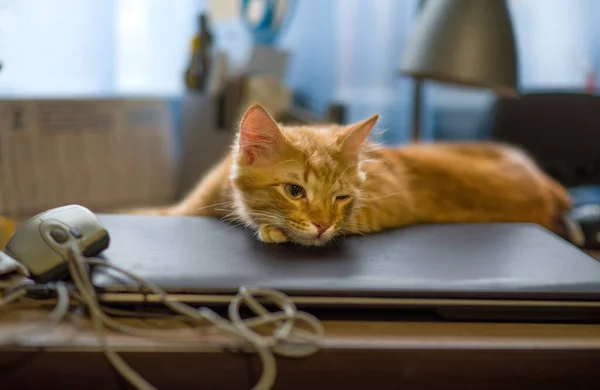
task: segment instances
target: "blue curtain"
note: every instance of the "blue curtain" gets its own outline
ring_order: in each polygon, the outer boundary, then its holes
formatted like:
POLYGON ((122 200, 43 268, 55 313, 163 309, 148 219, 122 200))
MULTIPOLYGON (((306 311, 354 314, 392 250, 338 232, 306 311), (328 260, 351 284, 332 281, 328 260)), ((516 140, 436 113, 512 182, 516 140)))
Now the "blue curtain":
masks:
MULTIPOLYGON (((183 90, 182 73, 188 58, 190 38, 195 29, 197 13, 206 7, 207 0, 176 0, 177 6, 170 0, 113 0, 91 1, 69 0, 18 0, 4 3, 0 11, 0 60, 5 64, 0 74, 0 96, 33 96, 180 95, 183 90)), ((382 115, 380 126, 388 143, 407 141, 410 127, 411 81, 398 73, 397 67, 417 14, 418 0, 297 0, 296 14, 278 44, 290 52, 290 64, 287 81, 305 105, 321 114, 331 102, 344 103, 348 108, 348 121, 355 121, 379 111, 382 115)), ((558 89, 583 90, 587 76, 600 67, 600 0, 508 0, 517 34, 522 88, 526 90, 539 89, 558 89)), ((460 139, 477 137, 482 117, 494 100, 489 93, 428 84, 425 93, 424 126, 428 138, 460 139)), ((250 49, 250 39, 239 19, 217 24, 215 33, 217 44, 226 49, 235 66, 241 66, 250 49)))
POLYGON ((290 53, 290 65, 288 70, 287 79, 288 84, 294 91, 301 103, 314 110, 322 112, 334 97, 335 85, 335 69, 333 65, 335 61, 335 31, 334 16, 337 6, 334 1, 312 0, 301 0, 297 3, 291 24, 281 37, 280 46, 290 53))
MULTIPOLYGON (((301 0, 289 32, 283 37, 282 46, 290 50, 293 59, 289 77, 290 85, 300 92, 310 108, 321 112, 331 100, 346 103, 350 122, 378 112, 382 114, 381 127, 386 130, 384 141, 392 143, 407 141, 410 126, 411 82, 397 73, 397 65, 417 15, 418 0, 341 0, 335 1, 301 0)), ((587 73, 600 65, 600 0, 508 0, 517 39, 521 88, 525 91, 544 89, 584 90, 587 73)), ((482 124, 496 97, 485 91, 430 84, 425 87, 423 124, 425 139, 471 139, 481 137, 482 124)))
POLYGON ((382 114, 380 125, 385 131, 383 138, 390 143, 406 139, 406 127, 408 123, 408 104, 410 96, 410 81, 400 75, 397 68, 404 45, 414 19, 417 0, 398 1, 394 0, 351 0, 337 1, 303 0, 298 2, 293 22, 281 41, 281 46, 289 51, 292 57, 288 80, 290 85, 309 108, 322 113, 331 102, 345 103, 350 123, 378 112, 382 114))

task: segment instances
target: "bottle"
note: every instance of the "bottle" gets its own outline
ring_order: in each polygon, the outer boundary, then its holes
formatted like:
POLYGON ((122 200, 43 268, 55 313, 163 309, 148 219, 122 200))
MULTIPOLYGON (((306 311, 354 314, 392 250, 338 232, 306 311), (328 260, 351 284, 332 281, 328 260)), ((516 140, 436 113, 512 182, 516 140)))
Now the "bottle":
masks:
POLYGON ((199 18, 199 28, 192 40, 190 61, 185 73, 185 82, 187 90, 194 90, 201 91, 205 90, 212 63, 212 51, 213 39, 209 24, 208 14, 202 13, 199 18))

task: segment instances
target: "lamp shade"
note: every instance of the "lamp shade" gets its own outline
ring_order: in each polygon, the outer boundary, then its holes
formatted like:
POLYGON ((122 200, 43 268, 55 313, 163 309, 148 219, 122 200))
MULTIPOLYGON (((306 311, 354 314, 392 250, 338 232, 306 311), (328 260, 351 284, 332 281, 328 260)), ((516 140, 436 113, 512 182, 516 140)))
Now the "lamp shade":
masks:
POLYGON ((400 66, 402 72, 416 78, 426 79, 490 89, 501 95, 513 96, 517 94, 517 61, 514 34, 507 5, 504 0, 427 0, 422 10, 415 30, 410 38, 400 66))

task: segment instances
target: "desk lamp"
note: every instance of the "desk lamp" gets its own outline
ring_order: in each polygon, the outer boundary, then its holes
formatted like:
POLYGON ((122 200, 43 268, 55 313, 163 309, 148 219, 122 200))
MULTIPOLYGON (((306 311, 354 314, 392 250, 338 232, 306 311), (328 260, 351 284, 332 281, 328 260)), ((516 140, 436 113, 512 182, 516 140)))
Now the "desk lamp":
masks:
POLYGON ((401 72, 410 76, 414 79, 412 115, 412 136, 414 143, 421 139, 421 120, 422 86, 424 80, 429 80, 488 89, 502 96, 517 96, 517 62, 514 35, 506 0, 425 0, 415 30, 410 38, 399 68, 401 72))

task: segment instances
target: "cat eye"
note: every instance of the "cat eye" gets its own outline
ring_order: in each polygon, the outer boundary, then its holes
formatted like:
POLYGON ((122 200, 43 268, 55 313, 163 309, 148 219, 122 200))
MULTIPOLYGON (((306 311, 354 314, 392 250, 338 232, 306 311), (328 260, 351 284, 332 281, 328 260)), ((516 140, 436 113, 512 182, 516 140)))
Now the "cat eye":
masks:
POLYGON ((346 200, 350 198, 350 195, 337 195, 335 199, 339 201, 346 200))
POLYGON ((305 197, 306 195, 304 188, 298 185, 292 184, 284 184, 284 189, 287 195, 294 199, 300 199, 305 197))

